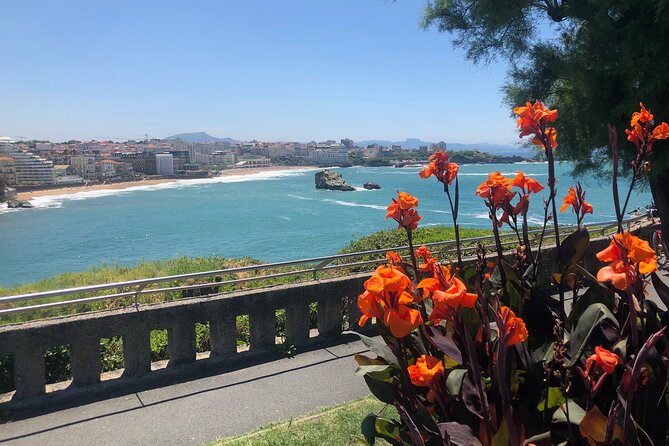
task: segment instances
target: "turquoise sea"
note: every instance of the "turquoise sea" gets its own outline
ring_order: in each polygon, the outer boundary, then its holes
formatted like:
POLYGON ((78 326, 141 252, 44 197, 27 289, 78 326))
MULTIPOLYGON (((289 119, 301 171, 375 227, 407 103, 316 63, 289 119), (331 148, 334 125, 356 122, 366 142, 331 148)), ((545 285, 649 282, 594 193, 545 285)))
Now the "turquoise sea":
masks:
MULTIPOLYGON (((96 191, 40 198, 33 201, 36 209, 16 210, 0 209, 0 286, 10 286, 40 279, 62 272, 83 270, 99 264, 134 264, 142 261, 187 256, 253 257, 265 261, 282 261, 335 254, 352 239, 383 229, 397 227, 390 221, 384 221, 386 207, 398 191, 406 191, 418 197, 422 225, 451 224, 446 196, 434 178, 422 180, 418 177, 419 168, 355 168, 339 169, 347 183, 357 188, 352 192, 316 190, 314 186, 315 169, 270 172, 136 187, 121 191, 96 191), (379 183, 381 190, 367 191, 361 187, 367 181, 379 183)), ((490 171, 498 170, 507 175, 514 175, 519 168, 545 185, 547 177, 545 164, 521 164, 511 165, 464 165, 460 171, 461 204, 460 221, 463 226, 487 228, 489 223, 482 200, 473 193, 490 171)), ((595 215, 586 217, 586 222, 611 221, 614 217, 610 184, 586 178, 587 200, 594 205, 595 215)), ((561 200, 574 180, 569 176, 570 164, 558 164, 558 194, 561 200)), ((543 217, 543 202, 535 197, 530 207, 532 224, 540 224, 543 217)), ((650 193, 634 192, 629 210, 651 203, 650 193)), ((573 215, 566 213, 560 215, 560 223, 575 223, 573 215)))

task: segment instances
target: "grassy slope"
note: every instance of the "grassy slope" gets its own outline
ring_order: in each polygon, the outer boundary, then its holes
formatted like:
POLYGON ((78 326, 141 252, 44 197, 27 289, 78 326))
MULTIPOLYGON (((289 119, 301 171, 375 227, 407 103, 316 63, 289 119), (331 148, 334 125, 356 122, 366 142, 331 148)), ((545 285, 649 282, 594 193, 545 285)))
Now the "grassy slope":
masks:
MULTIPOLYGON (((372 397, 367 397, 320 411, 301 418, 269 425, 258 430, 241 436, 217 441, 209 444, 209 446, 282 446, 303 445, 307 446, 338 445, 342 446, 359 444, 354 437, 360 435, 360 424, 368 413, 379 413, 385 405, 372 397)), ((398 418, 394 408, 388 407, 383 416, 398 418)), ((389 444, 382 440, 377 440, 377 445, 384 445, 389 444)))

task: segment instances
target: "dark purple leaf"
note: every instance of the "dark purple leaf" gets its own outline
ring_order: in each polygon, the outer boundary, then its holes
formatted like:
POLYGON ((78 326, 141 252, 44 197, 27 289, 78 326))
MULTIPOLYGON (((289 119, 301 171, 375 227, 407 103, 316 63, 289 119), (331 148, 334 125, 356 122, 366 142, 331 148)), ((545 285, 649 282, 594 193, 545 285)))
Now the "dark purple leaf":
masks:
POLYGON ((456 422, 447 422, 438 424, 443 437, 448 436, 452 445, 457 446, 482 446, 481 442, 476 437, 470 427, 456 422))
POLYGON ((463 361, 462 354, 454 340, 450 337, 442 333, 440 328, 434 327, 425 327, 430 340, 441 352, 447 355, 460 365, 463 361))
POLYGON ((659 277, 655 271, 651 275, 652 284, 659 297, 667 308, 669 310, 669 287, 659 277))
POLYGON ((400 416, 405 424, 408 428, 412 440, 412 444, 418 446, 425 446, 424 441, 420 432, 414 421, 409 413, 402 405, 395 401, 395 406, 400 416))

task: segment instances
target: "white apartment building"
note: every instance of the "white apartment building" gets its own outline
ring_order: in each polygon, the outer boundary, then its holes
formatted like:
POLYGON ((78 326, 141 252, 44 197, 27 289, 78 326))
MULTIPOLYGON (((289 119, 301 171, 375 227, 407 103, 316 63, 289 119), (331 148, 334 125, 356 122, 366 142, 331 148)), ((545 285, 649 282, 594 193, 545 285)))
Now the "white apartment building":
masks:
POLYGON ((55 175, 53 163, 27 151, 21 150, 12 145, 12 139, 5 137, 0 137, 0 156, 4 155, 13 158, 16 171, 16 183, 18 186, 31 185, 43 185, 55 183, 55 175))
POLYGON ((158 175, 174 175, 174 160, 172 154, 159 153, 155 155, 156 161, 156 171, 158 175))
POLYGON ((335 149, 309 149, 308 161, 318 165, 328 165, 347 164, 349 163, 348 150, 345 148, 339 148, 335 149))
POLYGON ((245 159, 241 160, 235 164, 235 168, 254 168, 267 167, 271 165, 271 160, 262 156, 261 158, 257 158, 245 159))

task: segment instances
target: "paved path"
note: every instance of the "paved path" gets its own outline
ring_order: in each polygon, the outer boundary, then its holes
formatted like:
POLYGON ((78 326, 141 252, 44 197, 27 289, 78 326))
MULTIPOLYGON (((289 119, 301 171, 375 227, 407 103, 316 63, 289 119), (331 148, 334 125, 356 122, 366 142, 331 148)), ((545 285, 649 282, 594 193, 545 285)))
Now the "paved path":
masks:
POLYGON ((296 356, 179 384, 140 392, 0 425, 0 444, 5 445, 140 445, 198 445, 220 438, 244 433, 271 422, 297 417, 320 408, 348 401, 369 393, 363 379, 353 375, 356 365, 352 354, 366 351, 363 344, 356 342, 303 353, 296 356))

